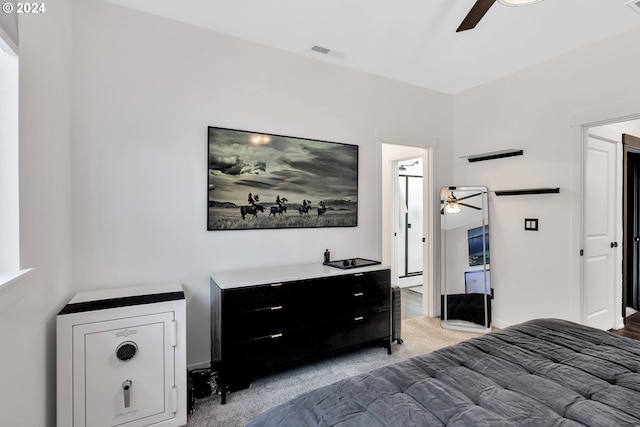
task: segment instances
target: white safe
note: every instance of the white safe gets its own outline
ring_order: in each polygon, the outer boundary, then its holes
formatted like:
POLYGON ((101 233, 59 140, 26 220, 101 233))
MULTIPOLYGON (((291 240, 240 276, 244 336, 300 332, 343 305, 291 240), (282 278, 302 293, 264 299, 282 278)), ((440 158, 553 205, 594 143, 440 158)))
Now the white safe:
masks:
POLYGON ((155 426, 170 427, 187 425, 186 388, 186 305, 182 286, 178 283, 166 283, 77 293, 57 316, 57 427, 107 427, 117 426, 136 427, 155 426))

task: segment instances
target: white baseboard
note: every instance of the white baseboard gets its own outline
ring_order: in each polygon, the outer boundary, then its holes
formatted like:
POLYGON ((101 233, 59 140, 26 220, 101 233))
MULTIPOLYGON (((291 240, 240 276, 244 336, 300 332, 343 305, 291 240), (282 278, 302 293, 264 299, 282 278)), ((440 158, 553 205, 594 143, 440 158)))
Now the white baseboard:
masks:
POLYGON ((393 284, 395 284, 401 288, 405 288, 419 285, 423 284, 423 277, 424 276, 421 275, 417 276, 413 276, 402 278, 400 278, 396 279, 396 283, 393 284))
POLYGON ((505 322, 498 319, 492 319, 492 327, 499 329, 503 329, 509 326, 511 326, 514 324, 506 322, 505 322))

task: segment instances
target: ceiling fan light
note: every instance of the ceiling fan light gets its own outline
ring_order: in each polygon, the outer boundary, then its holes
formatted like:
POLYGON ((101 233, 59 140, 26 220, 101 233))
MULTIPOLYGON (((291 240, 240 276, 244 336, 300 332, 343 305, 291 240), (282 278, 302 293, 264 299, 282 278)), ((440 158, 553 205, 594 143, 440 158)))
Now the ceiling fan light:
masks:
POLYGON ((504 5, 509 6, 524 6, 529 5, 543 0, 498 0, 498 2, 504 5))
POLYGON ((458 203, 452 202, 445 204, 444 212, 448 214, 456 214, 461 212, 461 209, 458 203))

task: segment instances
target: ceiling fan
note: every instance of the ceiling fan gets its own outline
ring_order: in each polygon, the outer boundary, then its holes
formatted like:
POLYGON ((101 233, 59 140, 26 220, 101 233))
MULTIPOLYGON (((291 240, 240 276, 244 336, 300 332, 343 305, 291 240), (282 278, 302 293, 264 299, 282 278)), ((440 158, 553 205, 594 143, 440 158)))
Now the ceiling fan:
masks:
POLYGON ((474 28, 484 16, 491 7, 496 1, 504 5, 511 6, 523 6, 535 3, 542 0, 477 0, 456 31, 459 32, 474 28))
POLYGON ((464 206, 478 210, 482 210, 482 208, 464 203, 462 203, 459 201, 475 197, 484 193, 478 193, 458 198, 457 199, 452 191, 447 191, 445 195, 446 200, 441 200, 441 204, 445 204, 444 205, 441 210, 441 214, 443 215, 446 213, 452 214, 459 213, 461 210, 460 206, 464 206))

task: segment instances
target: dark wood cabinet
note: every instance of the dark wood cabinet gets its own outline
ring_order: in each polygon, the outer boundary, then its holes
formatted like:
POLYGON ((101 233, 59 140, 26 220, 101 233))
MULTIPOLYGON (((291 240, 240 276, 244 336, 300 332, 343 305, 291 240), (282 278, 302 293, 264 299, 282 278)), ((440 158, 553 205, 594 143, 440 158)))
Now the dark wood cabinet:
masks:
POLYGON ((349 270, 339 270, 322 265, 310 264, 306 265, 218 273, 211 276, 211 344, 212 366, 218 371, 222 393, 222 404, 226 401, 226 392, 247 387, 253 376, 379 341, 391 352, 390 270, 385 266, 366 267, 349 270))

